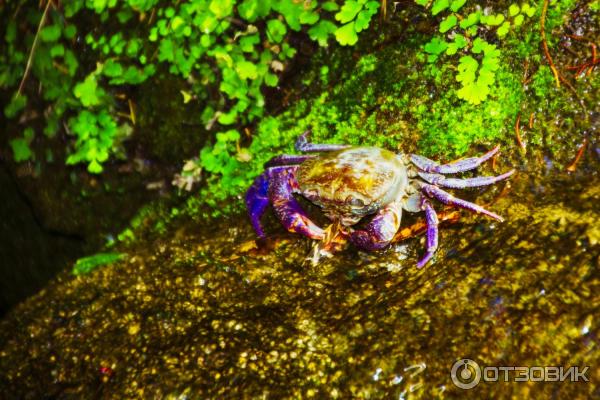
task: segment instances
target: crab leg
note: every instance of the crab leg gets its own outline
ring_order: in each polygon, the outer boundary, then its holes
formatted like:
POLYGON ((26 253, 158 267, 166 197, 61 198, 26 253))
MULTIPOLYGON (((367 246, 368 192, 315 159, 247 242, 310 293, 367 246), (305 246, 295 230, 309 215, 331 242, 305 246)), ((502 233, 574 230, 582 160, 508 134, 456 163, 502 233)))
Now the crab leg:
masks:
POLYGON ((350 235, 350 241, 359 248, 369 251, 382 249, 388 245, 394 237, 399 228, 402 208, 396 203, 391 203, 380 210, 366 226, 361 230, 354 230, 350 235))
POLYGON ((424 172, 428 172, 444 174, 450 174, 462 172, 474 169, 493 156, 499 151, 499 146, 497 146, 480 157, 473 157, 455 161, 450 163, 441 165, 425 157, 413 154, 409 156, 412 163, 424 172))
POLYGON ((313 155, 292 155, 284 154, 271 158, 265 165, 266 168, 275 166, 292 165, 299 164, 311 158, 316 157, 313 155))
POLYGON ((334 151, 341 150, 352 146, 347 145, 331 144, 316 144, 308 142, 308 137, 311 131, 308 130, 301 134, 298 138, 295 144, 296 151, 305 152, 317 152, 334 151))
POLYGON ((431 198, 435 198, 445 204, 455 206, 466 209, 470 211, 483 214, 488 216, 501 222, 503 221, 503 218, 496 214, 491 212, 480 206, 476 204, 457 198, 433 185, 422 183, 421 188, 422 192, 431 198))
POLYGON ((264 238, 265 234, 260 221, 261 216, 263 215, 269 203, 268 192, 269 183, 268 180, 268 171, 266 171, 257 177, 246 193, 245 199, 248 213, 253 227, 255 231, 260 238, 264 238))
POLYGON ((289 166, 285 167, 274 167, 267 170, 269 178, 268 196, 277 217, 288 231, 302 234, 310 238, 320 240, 324 238, 324 231, 310 220, 293 195, 297 185, 293 176, 298 167, 296 166, 289 166))
POLYGON ((427 222, 426 245, 426 251, 423 257, 418 261, 417 266, 418 268, 422 268, 426 263, 430 261, 434 254, 438 246, 438 224, 439 224, 437 215, 433 207, 430 202, 426 198, 422 198, 422 207, 425 212, 426 222, 427 222))
POLYGON ((418 172, 419 176, 431 184, 447 188, 461 189, 466 188, 484 186, 490 185, 510 177, 515 171, 514 169, 499 176, 486 176, 462 179, 446 178, 444 175, 418 172))

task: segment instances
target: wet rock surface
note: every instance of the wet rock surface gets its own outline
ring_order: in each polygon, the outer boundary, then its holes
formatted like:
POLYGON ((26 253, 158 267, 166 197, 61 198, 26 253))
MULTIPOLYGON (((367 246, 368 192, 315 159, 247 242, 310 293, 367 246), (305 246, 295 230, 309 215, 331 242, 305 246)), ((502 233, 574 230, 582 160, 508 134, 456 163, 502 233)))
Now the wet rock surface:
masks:
MULTIPOLYGON (((129 247, 127 260, 78 278, 63 273, 43 291, 12 311, 0 326, 0 391, 8 398, 430 398, 437 396, 449 398, 529 397, 536 398, 587 398, 600 395, 597 382, 600 378, 598 329, 600 228, 598 223, 600 194, 599 178, 593 168, 574 176, 560 172, 541 178, 521 173, 513 178, 509 189, 496 188, 477 199, 481 204, 495 195, 498 199, 490 208, 507 218, 504 224, 465 214, 458 223, 441 228, 441 246, 433 263, 420 270, 414 266, 423 249, 422 238, 409 239, 384 252, 366 254, 350 248, 313 268, 306 260, 312 242, 290 235, 274 239, 270 250, 248 250, 254 235, 244 216, 228 220, 215 220, 204 226, 186 222, 158 240, 129 247), (587 383, 482 382, 468 392, 453 385, 450 374, 453 363, 467 357, 484 366, 589 366, 587 383)), ((268 229, 282 232, 274 223, 268 229)))

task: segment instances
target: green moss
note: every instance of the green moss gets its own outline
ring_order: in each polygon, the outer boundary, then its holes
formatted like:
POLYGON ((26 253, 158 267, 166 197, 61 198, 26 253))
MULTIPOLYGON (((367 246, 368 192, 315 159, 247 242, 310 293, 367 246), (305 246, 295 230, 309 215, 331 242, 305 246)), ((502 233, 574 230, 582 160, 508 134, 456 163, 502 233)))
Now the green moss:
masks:
POLYGON ((91 256, 86 257, 78 259, 75 264, 72 271, 73 275, 80 275, 87 274, 98 267, 103 266, 117 262, 123 259, 127 255, 122 253, 98 253, 91 256))
POLYGON ((525 97, 519 75, 510 71, 506 66, 502 66, 496 73, 497 83, 492 94, 488 100, 479 105, 457 101, 451 89, 438 99, 411 107, 411 111, 418 121, 417 125, 423 133, 421 144, 424 153, 428 155, 439 154, 453 156, 457 156, 465 153, 473 143, 477 142, 490 144, 500 140, 506 142, 507 135, 512 129, 514 120, 525 97))

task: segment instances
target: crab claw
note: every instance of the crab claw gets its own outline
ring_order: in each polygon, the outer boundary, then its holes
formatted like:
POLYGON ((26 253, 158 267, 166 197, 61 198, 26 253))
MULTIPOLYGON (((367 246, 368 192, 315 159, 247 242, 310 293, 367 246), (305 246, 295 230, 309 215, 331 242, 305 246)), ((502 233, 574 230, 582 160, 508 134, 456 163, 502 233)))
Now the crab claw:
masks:
POLYGON ((288 231, 293 232, 300 233, 310 238, 320 240, 324 238, 325 234, 322 229, 310 220, 293 195, 295 183, 294 174, 298 167, 276 167, 268 170, 270 182, 268 192, 269 199, 276 215, 281 222, 288 231))
POLYGON ((350 235, 350 241, 358 247, 369 251, 382 249, 389 245, 399 228, 402 210, 398 203, 394 202, 381 209, 363 229, 359 230, 354 230, 350 235))

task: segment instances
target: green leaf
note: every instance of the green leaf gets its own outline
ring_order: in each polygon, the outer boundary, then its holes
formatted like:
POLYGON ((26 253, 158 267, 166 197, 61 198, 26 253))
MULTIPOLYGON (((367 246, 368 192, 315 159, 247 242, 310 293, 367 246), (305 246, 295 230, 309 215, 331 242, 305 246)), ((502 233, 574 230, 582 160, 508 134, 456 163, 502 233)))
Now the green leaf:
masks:
POLYGON ((158 57, 159 61, 166 61, 173 62, 175 58, 174 44, 172 40, 168 39, 162 39, 159 45, 159 50, 158 57))
POLYGON ((40 30, 39 35, 40 39, 44 42, 53 42, 57 41, 60 37, 61 33, 61 29, 59 25, 50 25, 45 27, 40 30))
POLYGON ((109 153, 115 151, 115 140, 116 136, 125 137, 127 130, 125 125, 118 129, 117 123, 107 109, 102 109, 97 113, 93 113, 87 110, 83 110, 75 117, 69 119, 70 133, 77 136, 77 140, 75 143, 75 151, 68 156, 66 162, 69 165, 80 163, 87 163, 89 173, 98 173, 102 171, 102 163, 108 159, 109 153))
POLYGON ((301 24, 310 25, 314 25, 319 19, 320 18, 318 13, 312 11, 304 10, 299 16, 299 21, 301 24))
POLYGON ((355 45, 358 39, 356 32, 354 28, 354 22, 351 22, 338 28, 335 32, 335 36, 337 41, 342 45, 355 45))
POLYGON ((287 29, 285 25, 280 21, 276 19, 272 19, 267 22, 267 36, 271 42, 276 43, 281 42, 287 33, 287 29))
POLYGON ((449 0, 435 0, 432 6, 431 12, 434 16, 449 7, 450 3, 449 4, 449 0))
POLYGON ((82 104, 86 107, 96 106, 101 103, 100 97, 103 95, 103 90, 98 88, 96 77, 95 73, 91 73, 93 74, 88 75, 84 81, 75 85, 74 90, 74 95, 79 98, 82 104))
POLYGON ((73 0, 63 4, 65 16, 68 18, 70 18, 77 13, 78 13, 83 6, 84 0, 73 0))
POLYGON ((433 37, 430 41, 423 46, 424 51, 429 54, 428 58, 428 62, 434 62, 442 52, 443 52, 448 48, 448 44, 442 39, 438 37, 433 37))
POLYGON ((142 41, 139 39, 132 39, 127 42, 126 52, 127 56, 134 58, 136 57, 142 46, 142 41))
POLYGON ((98 267, 103 266, 117 262, 122 260, 128 255, 123 253, 98 253, 91 256, 81 258, 77 260, 73 268, 72 273, 75 275, 83 275, 88 273, 98 267))
POLYGON ((134 14, 131 9, 125 9, 117 12, 117 18, 121 24, 124 24, 132 18, 134 17, 134 14))
POLYGON ((460 58, 458 68, 458 75, 456 76, 456 80, 465 84, 469 84, 475 81, 475 75, 478 68, 479 64, 476 59, 470 56, 464 56, 460 58))
POLYGON ((335 24, 330 21, 326 20, 320 20, 315 26, 311 27, 308 31, 309 37, 314 41, 318 41, 319 45, 323 47, 327 46, 329 36, 335 32, 337 28, 335 24))
POLYGON ((509 7, 508 14, 509 12, 509 16, 513 17, 519 14, 520 10, 519 6, 516 4, 511 4, 509 7))
POLYGON ((198 17, 197 22, 195 19, 195 24, 200 28, 202 32, 206 34, 211 33, 218 27, 219 23, 218 19, 213 15, 209 13, 203 13, 198 17))
POLYGON ((479 37, 477 37, 473 42, 473 44, 471 50, 474 54, 478 54, 485 50, 489 44, 484 40, 479 37))
POLYGON ((219 19, 221 19, 231 15, 233 7, 234 0, 212 0, 209 6, 209 10, 219 19))
POLYGON ((367 29, 371 20, 373 15, 377 14, 379 4, 376 2, 367 3, 367 8, 360 12, 357 16, 355 23, 355 31, 360 32, 365 29, 367 29), (372 4, 376 4, 376 7, 373 7, 372 4))
POLYGON ((123 68, 121 64, 117 62, 112 59, 108 59, 104 65, 103 68, 102 72, 105 76, 110 77, 117 77, 122 75, 123 73, 123 68))
POLYGON ((467 46, 468 42, 465 37, 465 36, 458 34, 454 37, 454 42, 449 43, 448 47, 446 50, 446 54, 448 55, 452 55, 456 54, 459 50, 464 48, 467 46))
POLYGON ((321 8, 326 11, 333 12, 333 11, 337 11, 339 8, 338 4, 333 1, 327 1, 321 5, 321 8))
POLYGON ((12 96, 10 103, 5 107, 4 111, 6 118, 13 118, 24 108, 27 103, 27 96, 24 95, 12 96))
POLYGON ((505 18, 503 14, 499 13, 500 14, 492 15, 482 15, 480 19, 480 21, 486 25, 491 26, 498 26, 502 24, 503 21, 504 23, 505 18))
POLYGON ((31 143, 33 141, 35 134, 33 128, 29 127, 23 131, 23 136, 27 142, 27 143, 31 143))
POLYGON ((467 36, 475 37, 478 33, 478 29, 479 29, 478 25, 473 25, 465 30, 467 36))
MULTIPOLYGON (((213 42, 213 39, 211 35, 209 34, 203 34, 200 39, 200 45, 205 48, 210 48, 213 42)), ((247 38, 245 35, 241 40, 247 38)))
POLYGON ((255 50, 254 46, 260 43, 260 36, 257 34, 253 34, 255 35, 250 35, 242 37, 239 42, 241 50, 244 52, 250 53, 254 51, 255 50))
POLYGON ((257 69, 256 65, 251 62, 247 61, 242 61, 237 63, 236 64, 235 69, 239 76, 243 79, 257 79, 257 69))
POLYGON ((63 58, 64 62, 67 67, 69 76, 73 77, 75 74, 79 66, 78 61, 73 52, 69 49, 67 49, 63 58))
POLYGON ((88 164, 88 172, 92 173, 93 174, 98 174, 102 172, 103 170, 103 168, 99 161, 95 158, 88 164))
POLYGON ((458 21, 457 17, 453 14, 452 14, 447 17, 440 23, 439 30, 442 33, 444 33, 451 29, 456 25, 458 21))
POLYGON ((282 49, 280 55, 280 59, 284 60, 282 59, 289 58, 287 59, 293 58, 296 53, 296 49, 290 46, 287 42, 282 45, 282 49))
POLYGON ((238 114, 237 110, 233 109, 227 113, 222 113, 218 118, 218 122, 223 125, 230 125, 236 122, 238 115, 238 114))
POLYGON ((115 6, 116 4, 116 0, 90 0, 92 1, 88 1, 88 7, 90 7, 94 9, 97 14, 101 14, 107 8, 111 8, 115 6))
POLYGON ((363 8, 363 4, 358 1, 352 0, 346 0, 340 11, 335 15, 335 19, 343 24, 345 24, 355 19, 357 15, 363 8))
POLYGON ((75 36, 77 32, 77 29, 75 25, 66 25, 64 29, 63 34, 66 39, 73 39, 75 36))
POLYGON ((535 8, 526 3, 525 3, 521 5, 521 9, 522 13, 526 14, 530 18, 534 16, 536 11, 535 8))
POLYGON ((15 41, 16 37, 16 24, 15 20, 12 20, 8 22, 6 29, 5 37, 5 41, 8 43, 12 43, 15 41))
POLYGON ((178 15, 171 20, 171 27, 174 31, 178 31, 179 28, 185 25, 185 20, 178 15))
POLYGON ((428 5, 429 1, 430 0, 415 0, 415 2, 417 5, 424 6, 424 7, 428 5))
POLYGON ((32 159, 34 155, 30 148, 27 140, 23 138, 18 138, 10 141, 10 145, 12 149, 15 162, 21 162, 26 161, 32 159))
POLYGON ((284 17, 286 22, 291 29, 295 31, 300 31, 301 27, 300 16, 305 10, 309 10, 316 5, 316 2, 306 2, 294 0, 279 0, 273 4, 273 8, 277 11, 284 17), (310 5, 309 7, 305 8, 305 4, 310 5))
POLYGON ((56 57, 61 57, 64 55, 65 51, 65 50, 64 46, 60 43, 53 45, 50 50, 50 53, 51 57, 55 58, 56 57))
POLYGON ((463 6, 466 2, 466 0, 453 0, 450 6, 450 8, 452 12, 456 12, 460 10, 459 9, 463 7, 463 6))
POLYGON ((249 22, 254 22, 260 17, 265 17, 269 13, 271 6, 271 2, 268 0, 244 0, 237 8, 238 12, 240 16, 244 19, 249 22))
POLYGON ((497 30, 496 32, 499 37, 504 37, 509 31, 510 27, 510 23, 507 21, 505 21, 497 30))
POLYGON ((59 127, 59 119, 60 117, 59 112, 50 112, 48 116, 46 118, 46 126, 45 126, 43 131, 45 135, 46 136, 50 138, 54 137, 58 131, 59 127))
POLYGON ((276 87, 278 83, 278 77, 274 74, 270 73, 266 73, 264 79, 266 85, 272 87, 276 87))
POLYGON ((458 97, 472 104, 476 105, 485 100, 490 92, 490 86, 495 82, 495 71, 499 68, 500 54, 495 45, 492 45, 480 39, 478 46, 484 54, 480 69, 477 60, 470 56, 463 56, 460 60, 456 80, 462 83, 462 87, 457 92, 458 97))
POLYGON ((517 26, 521 26, 524 21, 524 15, 522 14, 520 14, 516 16, 513 21, 514 26, 519 27, 517 26))
POLYGON ((459 25, 462 29, 466 29, 476 24, 480 21, 481 14, 480 10, 476 12, 470 13, 467 17, 461 21, 459 25))

